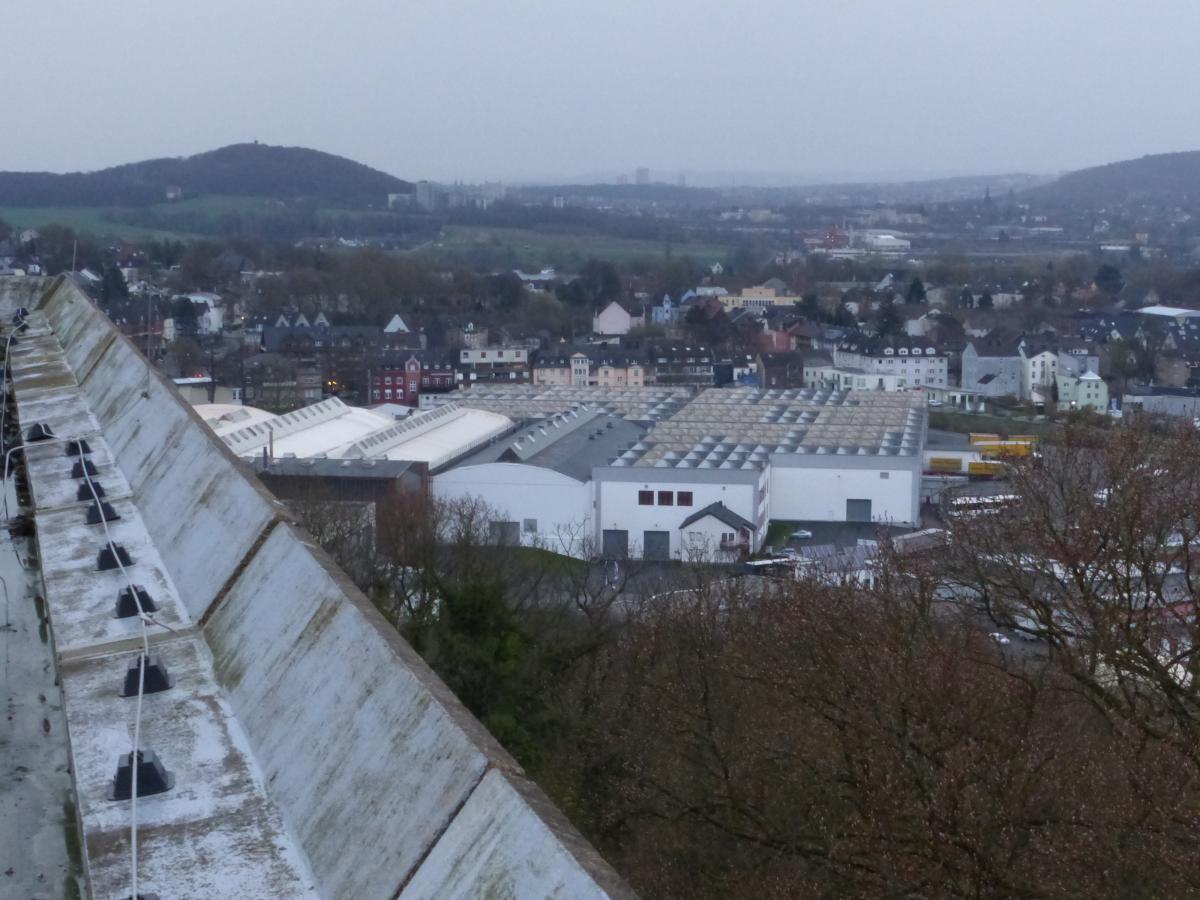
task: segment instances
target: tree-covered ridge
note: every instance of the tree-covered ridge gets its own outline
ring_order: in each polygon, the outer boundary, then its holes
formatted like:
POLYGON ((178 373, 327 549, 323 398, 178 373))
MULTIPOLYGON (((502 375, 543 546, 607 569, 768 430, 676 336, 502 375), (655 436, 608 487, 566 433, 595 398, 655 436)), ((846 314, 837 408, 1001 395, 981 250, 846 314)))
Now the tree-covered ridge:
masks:
POLYGON ((1089 202, 1097 204, 1123 202, 1136 198, 1178 200, 1200 196, 1200 151, 1182 152, 1150 155, 1070 172, 1050 184, 1033 189, 1030 194, 1045 200, 1068 203, 1089 202))
POLYGON ((16 172, 0 172, 0 204, 21 206, 78 205, 136 206, 164 202, 168 188, 180 188, 184 197, 211 194, 270 198, 284 200, 307 198, 358 205, 369 203, 384 204, 388 193, 411 193, 411 183, 340 156, 309 149, 252 143, 232 145, 184 158, 161 158, 122 165, 94 172, 61 174, 16 172))

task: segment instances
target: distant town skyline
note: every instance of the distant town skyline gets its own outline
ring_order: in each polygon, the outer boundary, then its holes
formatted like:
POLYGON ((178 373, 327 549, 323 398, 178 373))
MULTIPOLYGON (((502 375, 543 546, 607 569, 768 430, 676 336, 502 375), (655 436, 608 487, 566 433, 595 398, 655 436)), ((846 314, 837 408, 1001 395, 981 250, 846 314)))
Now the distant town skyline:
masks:
POLYGON ((1058 2, 919 0, 901 6, 861 0, 837 4, 769 0, 705 7, 668 0, 648 6, 627 1, 562 3, 534 0, 504 10, 473 0, 427 7, 366 0, 341 8, 299 0, 280 11, 219 0, 202 4, 153 5, 126 0, 100 6, 67 7, 16 0, 3 11, 27 39, 6 42, 6 72, 22 74, 13 119, 0 133, 0 170, 85 171, 153 157, 186 155, 249 140, 326 150, 411 180, 572 181, 588 173, 629 173, 645 166, 652 180, 674 183, 680 173, 770 173, 822 181, 1021 172, 1051 173, 1150 154, 1200 148, 1200 124, 1170 99, 1193 78, 1191 36, 1200 30, 1200 6, 1176 0, 1156 4, 1152 15, 1130 5, 1101 6, 1080 0, 1058 2))

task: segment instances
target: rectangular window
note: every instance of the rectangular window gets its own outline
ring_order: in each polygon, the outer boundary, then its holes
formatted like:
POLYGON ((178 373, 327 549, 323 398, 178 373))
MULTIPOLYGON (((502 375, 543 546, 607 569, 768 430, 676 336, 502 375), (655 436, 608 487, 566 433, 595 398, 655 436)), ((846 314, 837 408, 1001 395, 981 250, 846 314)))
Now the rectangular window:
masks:
POLYGON ((653 491, 646 490, 638 491, 638 505, 643 506, 648 506, 653 505, 654 499, 653 491))
POLYGON ((679 491, 677 494, 676 501, 678 506, 687 507, 691 507, 693 504, 693 493, 690 491, 679 491))
POLYGON ((658 491, 658 506, 674 506, 674 496, 672 491, 658 491))
POLYGON ((384 390, 385 399, 392 400, 392 391, 390 388, 384 390))

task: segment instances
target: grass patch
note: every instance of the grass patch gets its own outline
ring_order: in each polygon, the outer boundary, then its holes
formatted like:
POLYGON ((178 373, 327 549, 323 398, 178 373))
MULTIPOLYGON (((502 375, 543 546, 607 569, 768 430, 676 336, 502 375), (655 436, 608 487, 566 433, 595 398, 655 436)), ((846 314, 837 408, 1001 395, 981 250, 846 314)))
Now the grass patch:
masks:
POLYGON ((1060 426, 1052 421, 1037 422, 1010 417, 939 410, 931 409, 929 413, 929 426, 934 429, 962 433, 993 433, 1005 437, 1016 434, 1029 434, 1044 438, 1049 437, 1056 433, 1060 426))
POLYGON ((586 561, 554 552, 545 548, 523 547, 504 548, 504 554, 513 556, 519 566, 535 572, 542 572, 554 575, 578 575, 585 571, 588 565, 586 561))
POLYGON ((0 218, 17 228, 43 228, 49 225, 58 225, 101 238, 111 238, 135 240, 160 240, 166 238, 177 240, 193 239, 195 235, 185 233, 115 222, 107 219, 111 209, 96 207, 0 207, 0 218))
MULTIPOLYGON (((661 258, 667 254, 668 244, 660 241, 626 238, 586 231, 566 231, 545 232, 531 229, 464 226, 446 226, 441 238, 421 248, 425 253, 458 257, 468 256, 481 251, 503 252, 516 258, 520 265, 530 267, 567 263, 578 263, 592 257, 624 263, 637 258, 661 258)), ((699 262, 709 264, 726 259, 729 247, 720 244, 692 242, 672 242, 669 246, 671 256, 691 256, 699 262)))
POLYGON ((769 523, 764 545, 776 547, 786 545, 795 526, 793 523, 773 520, 769 523))

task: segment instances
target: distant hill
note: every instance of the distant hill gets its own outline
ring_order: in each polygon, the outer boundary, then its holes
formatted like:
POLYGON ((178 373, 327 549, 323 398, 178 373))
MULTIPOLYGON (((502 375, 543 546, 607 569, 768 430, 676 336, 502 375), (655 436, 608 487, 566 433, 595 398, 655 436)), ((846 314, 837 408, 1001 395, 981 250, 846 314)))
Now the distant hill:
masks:
POLYGON ((166 201, 169 188, 180 188, 184 197, 215 195, 259 197, 290 201, 303 198, 356 205, 383 204, 388 193, 411 193, 411 183, 339 156, 308 149, 251 143, 234 145, 184 158, 163 158, 122 165, 94 172, 61 174, 46 173, 0 172, 0 205, 30 207, 57 206, 142 206, 166 201))
POLYGON ((1200 199, 1200 150, 1174 153, 1158 154, 1070 172, 1051 183, 1028 191, 1029 196, 1048 202, 1106 204, 1142 199, 1149 202, 1178 202, 1200 199))

